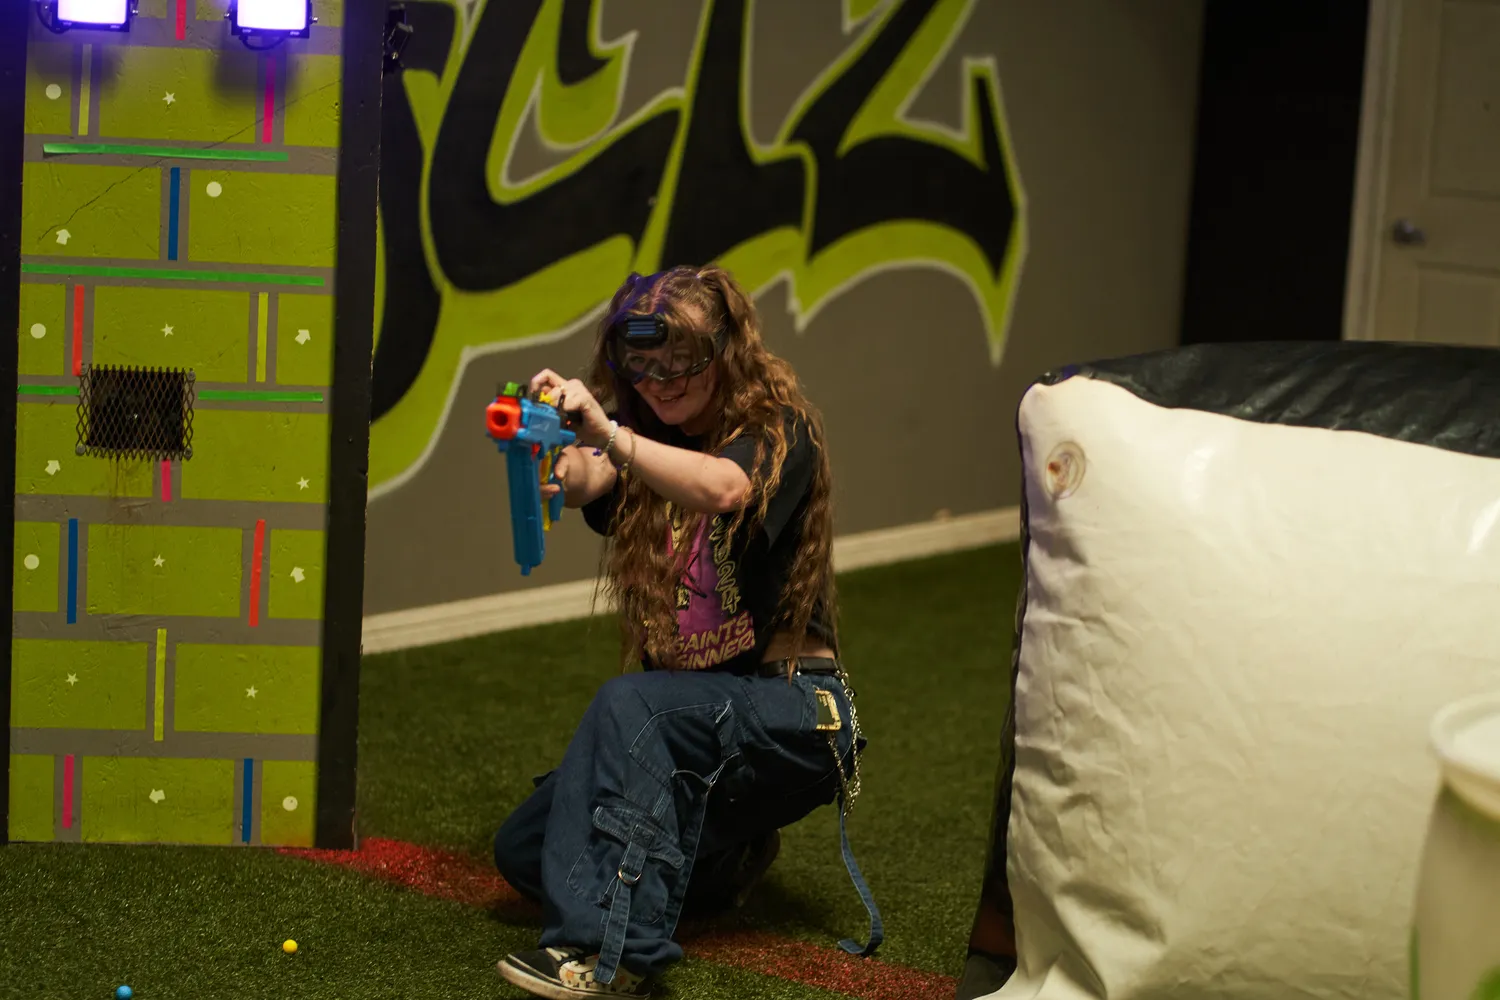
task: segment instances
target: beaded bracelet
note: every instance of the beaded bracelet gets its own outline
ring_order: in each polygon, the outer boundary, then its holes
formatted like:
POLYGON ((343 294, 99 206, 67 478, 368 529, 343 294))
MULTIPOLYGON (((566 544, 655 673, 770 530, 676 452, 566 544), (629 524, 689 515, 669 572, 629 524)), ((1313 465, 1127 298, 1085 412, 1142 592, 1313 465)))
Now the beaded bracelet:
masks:
POLYGON ((618 422, 612 420, 610 424, 611 430, 610 436, 605 446, 601 449, 595 449, 594 453, 595 457, 608 453, 612 448, 617 434, 620 428, 618 422))
POLYGON ((629 458, 618 468, 618 474, 622 476, 626 474, 634 460, 636 451, 637 435, 632 429, 631 438, 631 450, 629 458))

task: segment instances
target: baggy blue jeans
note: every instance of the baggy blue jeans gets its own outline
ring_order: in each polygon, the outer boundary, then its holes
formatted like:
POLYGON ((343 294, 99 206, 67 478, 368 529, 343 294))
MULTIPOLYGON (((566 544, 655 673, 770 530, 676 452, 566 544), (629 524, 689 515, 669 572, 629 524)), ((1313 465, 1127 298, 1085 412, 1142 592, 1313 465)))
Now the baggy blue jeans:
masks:
POLYGON ((839 800, 841 765, 849 775, 852 736, 847 692, 833 676, 741 677, 720 673, 651 671, 621 675, 603 684, 587 710, 560 763, 504 823, 494 840, 497 868, 516 889, 543 902, 543 947, 578 947, 601 956, 595 976, 608 983, 620 964, 638 975, 655 975, 684 955, 673 937, 695 860, 799 820, 818 807, 839 800), (844 724, 834 735, 838 762, 824 732, 817 729, 816 687, 833 692, 844 724))

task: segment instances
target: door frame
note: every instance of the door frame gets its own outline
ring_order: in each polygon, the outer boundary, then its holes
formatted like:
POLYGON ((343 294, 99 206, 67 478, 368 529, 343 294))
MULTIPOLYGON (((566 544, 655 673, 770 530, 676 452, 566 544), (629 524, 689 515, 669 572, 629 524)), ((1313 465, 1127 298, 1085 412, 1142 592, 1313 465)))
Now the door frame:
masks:
POLYGON ((1384 241, 1384 215, 1395 92, 1399 73, 1401 24, 1405 3, 1426 0, 1370 0, 1359 141, 1350 234, 1343 329, 1344 340, 1370 340, 1374 338, 1374 315, 1384 241))

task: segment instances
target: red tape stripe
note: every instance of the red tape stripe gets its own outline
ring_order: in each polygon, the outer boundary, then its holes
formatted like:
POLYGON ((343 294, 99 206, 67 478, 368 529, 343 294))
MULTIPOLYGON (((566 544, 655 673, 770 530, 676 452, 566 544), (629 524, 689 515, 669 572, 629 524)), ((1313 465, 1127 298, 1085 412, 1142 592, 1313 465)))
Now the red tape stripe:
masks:
POLYGON ((81 285, 75 285, 73 290, 74 294, 72 325, 72 360, 73 376, 81 376, 82 361, 85 302, 85 287, 81 285))
POLYGON ((265 63, 265 83, 262 134, 262 143, 269 144, 273 142, 273 126, 275 107, 276 57, 268 56, 265 63))
POLYGON ((257 520, 254 530, 252 560, 250 571, 249 626, 256 627, 259 622, 261 579, 264 548, 265 520, 257 520))
POLYGON ((176 0, 176 9, 175 36, 176 40, 181 41, 185 39, 187 5, 190 0, 176 0))
POLYGON ((64 759, 63 790, 62 815, 61 820, 64 829, 71 829, 73 825, 73 810, 75 759, 73 754, 67 754, 64 759))

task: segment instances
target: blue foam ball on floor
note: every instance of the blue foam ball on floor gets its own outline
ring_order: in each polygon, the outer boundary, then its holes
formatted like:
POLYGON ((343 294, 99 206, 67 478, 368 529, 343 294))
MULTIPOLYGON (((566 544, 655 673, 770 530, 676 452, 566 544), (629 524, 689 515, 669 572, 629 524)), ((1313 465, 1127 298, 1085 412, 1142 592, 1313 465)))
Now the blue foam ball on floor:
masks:
POLYGON ((116 1000, 130 1000, 133 995, 132 989, 128 986, 122 985, 115 992, 115 996, 116 1000))

